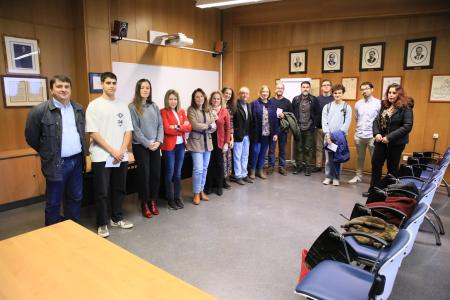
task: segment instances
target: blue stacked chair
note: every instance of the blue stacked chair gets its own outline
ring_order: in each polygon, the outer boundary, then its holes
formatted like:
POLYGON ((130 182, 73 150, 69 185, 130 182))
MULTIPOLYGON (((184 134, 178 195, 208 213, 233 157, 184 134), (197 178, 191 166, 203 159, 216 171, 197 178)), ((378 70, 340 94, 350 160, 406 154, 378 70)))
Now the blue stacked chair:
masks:
MULTIPOLYGON (((320 300, 348 300, 387 299, 391 293, 399 269, 403 259, 406 255, 408 247, 411 247, 412 240, 410 231, 401 229, 392 243, 390 247, 381 249, 378 256, 383 257, 376 261, 371 271, 365 270, 353 265, 335 261, 325 260, 312 269, 297 286, 295 292, 308 298, 320 300)), ((377 239, 383 246, 388 245, 384 240, 377 239)), ((356 234, 352 232, 346 234, 356 234)))

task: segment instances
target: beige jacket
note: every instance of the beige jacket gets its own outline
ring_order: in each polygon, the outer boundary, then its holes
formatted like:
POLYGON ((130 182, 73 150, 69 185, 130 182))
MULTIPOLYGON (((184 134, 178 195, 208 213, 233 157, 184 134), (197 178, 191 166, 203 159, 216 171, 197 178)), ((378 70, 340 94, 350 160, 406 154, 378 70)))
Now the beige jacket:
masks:
POLYGON ((200 152, 211 151, 213 150, 213 146, 211 134, 217 129, 214 128, 210 128, 210 124, 215 124, 215 118, 212 112, 205 112, 206 121, 203 115, 203 111, 192 107, 189 107, 187 112, 189 121, 192 127, 187 143, 187 150, 194 152, 200 152), (205 136, 206 138, 206 148, 205 145, 205 136))

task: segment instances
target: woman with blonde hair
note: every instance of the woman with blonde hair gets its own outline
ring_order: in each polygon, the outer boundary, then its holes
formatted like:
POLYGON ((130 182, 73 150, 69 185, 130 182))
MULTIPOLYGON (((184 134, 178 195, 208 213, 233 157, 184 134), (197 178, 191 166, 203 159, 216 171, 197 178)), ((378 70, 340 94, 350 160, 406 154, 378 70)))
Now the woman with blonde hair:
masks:
POLYGON ((193 91, 191 99, 191 105, 188 109, 188 118, 191 125, 192 129, 187 142, 187 148, 191 153, 193 164, 193 174, 192 179, 194 197, 193 195, 193 203, 196 205, 200 204, 200 200, 208 201, 209 199, 204 190, 210 156, 213 149, 212 134, 216 129, 215 117, 211 111, 207 101, 207 97, 205 93, 201 88, 198 88, 193 91))
POLYGON ((259 91, 259 98, 255 100, 251 103, 251 108, 253 120, 252 149, 252 163, 249 177, 253 179, 257 176, 263 179, 267 178, 263 170, 265 159, 267 155, 268 148, 271 141, 277 141, 279 129, 277 114, 277 105, 271 100, 269 100, 270 94, 270 88, 266 85, 262 85, 259 91))
POLYGON ((180 106, 179 95, 177 91, 171 89, 166 92, 164 99, 164 108, 160 111, 162 116, 164 131, 164 141, 161 147, 165 170, 165 174, 164 178, 165 182, 166 199, 168 200, 168 207, 173 210, 182 209, 184 205, 181 195, 181 172, 184 159, 186 140, 186 133, 191 132, 191 126, 184 111, 180 106))
POLYGON ((207 175, 205 189, 206 194, 214 192, 220 196, 223 194, 224 170, 224 154, 228 151, 230 143, 230 116, 226 107, 223 95, 220 91, 215 91, 210 95, 209 102, 212 111, 216 118, 216 131, 212 133, 213 150, 211 154, 207 175))

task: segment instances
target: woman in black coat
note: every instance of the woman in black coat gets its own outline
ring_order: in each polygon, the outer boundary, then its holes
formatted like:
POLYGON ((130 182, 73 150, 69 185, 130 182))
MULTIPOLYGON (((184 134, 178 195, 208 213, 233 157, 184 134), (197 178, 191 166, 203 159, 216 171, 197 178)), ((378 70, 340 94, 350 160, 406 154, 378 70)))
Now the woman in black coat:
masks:
POLYGON ((397 176, 401 155, 406 145, 409 141, 409 134, 413 126, 413 117, 412 102, 410 98, 406 96, 403 89, 399 84, 394 83, 389 85, 386 91, 385 98, 381 104, 381 109, 379 114, 373 123, 373 133, 375 140, 375 146, 372 158, 372 175, 370 187, 376 186, 381 179, 384 162, 387 161, 387 165, 388 173, 397 176))

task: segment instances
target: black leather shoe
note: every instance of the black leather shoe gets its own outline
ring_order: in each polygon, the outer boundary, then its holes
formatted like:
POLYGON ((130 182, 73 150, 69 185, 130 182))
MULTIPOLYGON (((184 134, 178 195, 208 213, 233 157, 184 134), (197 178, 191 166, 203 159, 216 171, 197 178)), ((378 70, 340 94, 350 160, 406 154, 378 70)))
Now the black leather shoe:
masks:
POLYGON ((319 167, 314 167, 311 169, 312 170, 310 171, 316 173, 314 172, 319 172, 323 169, 319 167))
POLYGON ((248 183, 253 183, 254 182, 251 178, 247 176, 248 177, 243 178, 243 182, 244 181, 248 183))
POLYGON ((225 180, 223 183, 223 188, 226 189, 231 189, 231 185, 225 180))
POLYGON ((305 174, 304 172, 305 176, 311 176, 311 169, 308 167, 305 168, 305 174))
POLYGON ((178 208, 175 201, 173 200, 169 200, 168 203, 168 208, 171 210, 177 210, 178 208))
POLYGON ((221 196, 223 193, 223 189, 221 188, 217 188, 215 192, 218 196, 221 196))
POLYGON ((203 191, 204 191, 204 193, 208 195, 212 193, 213 192, 212 189, 205 187, 203 191))
POLYGON ((184 204, 182 199, 175 199, 175 203, 178 209, 182 209, 184 208, 184 204))
POLYGON ((240 178, 242 179, 239 179, 235 182, 238 183, 240 185, 245 185, 246 184, 244 180, 245 179, 240 178))
POLYGON ((293 174, 297 175, 295 174, 299 174, 303 172, 303 168, 301 166, 300 168, 296 168, 293 173, 293 174))
POLYGON ((368 192, 363 192, 362 195, 362 197, 367 197, 371 194, 368 192))

